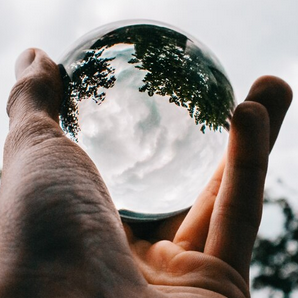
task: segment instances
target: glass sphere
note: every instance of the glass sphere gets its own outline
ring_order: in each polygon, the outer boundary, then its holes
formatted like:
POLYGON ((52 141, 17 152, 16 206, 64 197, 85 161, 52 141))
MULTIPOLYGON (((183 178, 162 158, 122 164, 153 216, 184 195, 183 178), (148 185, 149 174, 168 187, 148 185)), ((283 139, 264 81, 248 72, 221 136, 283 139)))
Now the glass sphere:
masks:
POLYGON ((60 114, 60 122, 64 131, 86 151, 98 168, 110 192, 112 199, 122 218, 129 220, 156 220, 172 216, 190 207, 209 180, 223 155, 228 137, 229 124, 235 104, 232 87, 222 66, 213 53, 201 43, 185 33, 161 23, 146 21, 128 21, 110 24, 92 31, 76 42, 60 61, 60 68, 64 78, 65 90, 64 102, 60 114))

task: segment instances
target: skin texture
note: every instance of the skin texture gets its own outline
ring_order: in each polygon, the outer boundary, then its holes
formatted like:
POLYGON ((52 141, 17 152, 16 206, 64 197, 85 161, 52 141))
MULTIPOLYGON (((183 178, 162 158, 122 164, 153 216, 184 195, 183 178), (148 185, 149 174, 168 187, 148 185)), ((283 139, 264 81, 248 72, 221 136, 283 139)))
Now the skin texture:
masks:
POLYGON ((13 87, 6 109, 10 118, 10 128, 4 150, 4 163, 0 194, 0 297, 66 297, 132 297, 179 297, 250 298, 248 281, 251 253, 262 214, 262 198, 269 153, 276 139, 282 122, 292 98, 291 88, 283 81, 275 77, 262 77, 254 83, 245 102, 238 106, 233 117, 227 152, 212 179, 189 212, 156 224, 122 224, 105 185, 96 167, 86 154, 74 143, 65 137, 59 126, 58 114, 62 96, 62 84, 57 66, 40 49, 29 49, 22 54, 16 64, 17 84, 13 87))

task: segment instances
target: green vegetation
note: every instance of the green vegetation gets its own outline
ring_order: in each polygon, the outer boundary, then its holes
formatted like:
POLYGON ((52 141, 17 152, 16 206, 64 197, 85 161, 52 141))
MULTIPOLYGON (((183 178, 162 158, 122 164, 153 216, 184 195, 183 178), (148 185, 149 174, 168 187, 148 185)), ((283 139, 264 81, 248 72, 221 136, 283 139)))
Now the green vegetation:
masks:
POLYGON ((101 57, 105 50, 119 44, 127 44, 134 45, 134 53, 128 63, 134 64, 136 69, 144 71, 143 85, 139 87, 139 92, 146 92, 150 96, 156 94, 169 97, 169 102, 187 109, 190 115, 203 133, 207 127, 212 130, 220 130, 222 126, 229 129, 229 119, 234 108, 234 99, 232 87, 225 76, 216 66, 212 59, 204 53, 182 34, 166 28, 149 25, 136 25, 117 29, 98 39, 86 53, 83 59, 74 63, 72 81, 66 80, 65 98, 61 113, 61 121, 63 129, 75 138, 79 130, 78 119, 78 102, 90 98, 99 104, 105 99, 105 92, 99 92, 99 90, 112 88, 117 83, 111 63, 116 57, 105 58, 101 57))
POLYGON ((282 233, 277 236, 275 240, 267 239, 259 236, 256 241, 252 260, 252 266, 259 268, 257 276, 253 279, 252 286, 255 289, 269 288, 271 292, 271 296, 269 298, 281 297, 286 298, 295 298, 292 294, 293 290, 298 290, 298 216, 288 201, 284 198, 276 200, 265 198, 265 204, 275 205, 278 206, 283 215, 284 221, 282 233), (281 293, 284 296, 280 296, 281 293))

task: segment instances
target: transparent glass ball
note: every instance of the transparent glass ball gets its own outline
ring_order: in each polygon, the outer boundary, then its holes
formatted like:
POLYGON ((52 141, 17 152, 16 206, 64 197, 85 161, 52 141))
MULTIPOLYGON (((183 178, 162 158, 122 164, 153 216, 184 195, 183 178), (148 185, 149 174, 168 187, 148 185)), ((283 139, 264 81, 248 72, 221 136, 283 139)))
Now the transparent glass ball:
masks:
POLYGON ((219 61, 207 47, 187 34, 162 23, 147 21, 126 21, 107 25, 90 32, 75 43, 60 61, 60 68, 64 79, 65 91, 64 100, 60 115, 60 122, 65 133, 82 147, 92 159, 104 179, 115 205, 124 220, 157 220, 169 217, 190 208, 214 172, 225 150, 228 136, 229 125, 235 104, 233 90, 225 72, 219 61))

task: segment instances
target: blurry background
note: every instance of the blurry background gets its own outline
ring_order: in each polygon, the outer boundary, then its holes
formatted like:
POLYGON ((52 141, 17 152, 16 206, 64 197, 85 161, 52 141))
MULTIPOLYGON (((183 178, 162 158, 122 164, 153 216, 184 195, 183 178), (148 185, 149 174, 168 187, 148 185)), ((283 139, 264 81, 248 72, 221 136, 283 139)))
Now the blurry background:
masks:
MULTIPOLYGON (((2 149, 8 129, 8 119, 6 115, 6 100, 15 81, 14 74, 14 64, 17 57, 22 51, 29 47, 37 47, 46 51, 51 58, 58 62, 61 55, 77 38, 89 31, 106 23, 127 19, 153 19, 171 24, 189 33, 207 45, 217 56, 225 68, 233 86, 238 103, 243 101, 252 83, 260 76, 268 74, 278 76, 288 82, 294 91, 294 101, 285 121, 278 140, 271 156, 266 188, 270 197, 286 197, 293 206, 298 207, 297 193, 298 155, 298 135, 297 131, 298 121, 296 114, 298 106, 295 96, 298 92, 298 20, 297 16, 298 8, 298 1, 294 0, 257 1, 231 0, 186 0, 182 1, 172 0, 152 0, 148 1, 134 0, 86 0, 82 1, 70 0, 11 0, 0 2, 0 38, 1 42, 0 53, 0 90, 1 94, 0 109, 0 145, 2 149)), ((275 206, 266 207, 265 215, 261 229, 261 234, 273 238, 279 233, 283 222, 282 215, 275 206)), ((263 293, 254 297, 269 297, 263 293)), ((2 150, 0 156, 0 167, 2 167, 2 150)))

